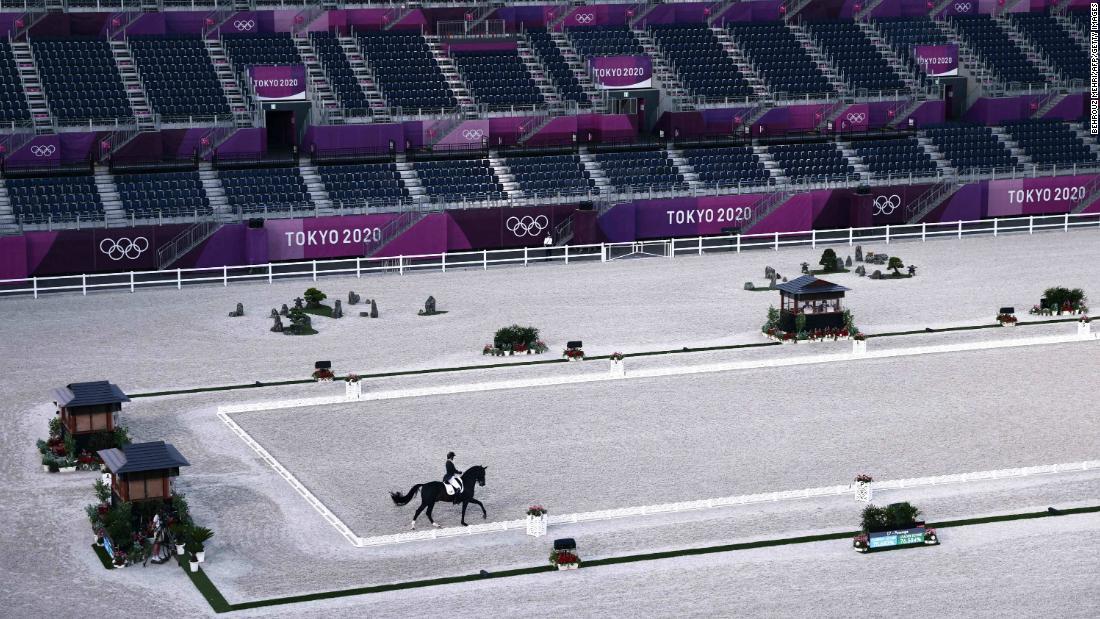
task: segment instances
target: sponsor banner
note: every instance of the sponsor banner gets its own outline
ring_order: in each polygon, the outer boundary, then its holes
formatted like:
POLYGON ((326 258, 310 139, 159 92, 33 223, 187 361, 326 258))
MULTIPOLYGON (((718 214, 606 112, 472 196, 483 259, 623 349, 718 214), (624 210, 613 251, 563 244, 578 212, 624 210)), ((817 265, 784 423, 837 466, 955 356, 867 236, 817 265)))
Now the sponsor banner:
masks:
POLYGON ((1075 176, 1052 177, 996 181, 987 182, 987 202, 986 217, 994 217, 1067 213, 1074 210, 1089 194, 1089 185, 1097 179, 1098 175, 1079 175, 1075 176))
POLYGON ((306 100, 306 74, 304 65, 291 65, 279 66, 258 65, 249 67, 249 73, 258 101, 285 101, 306 100))
POLYGON ((870 116, 870 107, 867 103, 851 105, 834 123, 834 129, 838 132, 849 132, 864 131, 869 128, 870 116))
POLYGON ((652 62, 648 56, 640 55, 612 56, 594 57, 589 59, 589 72, 597 86, 604 89, 627 89, 648 88, 652 86, 652 62))
POLYGON ((923 67, 928 75, 933 77, 958 76, 958 46, 953 44, 946 45, 914 45, 913 52, 916 62, 923 67))
POLYGON ((365 255, 366 243, 382 239, 382 230, 396 215, 380 214, 288 220, 266 220, 264 228, 267 235, 267 256, 270 261, 333 258, 365 255))

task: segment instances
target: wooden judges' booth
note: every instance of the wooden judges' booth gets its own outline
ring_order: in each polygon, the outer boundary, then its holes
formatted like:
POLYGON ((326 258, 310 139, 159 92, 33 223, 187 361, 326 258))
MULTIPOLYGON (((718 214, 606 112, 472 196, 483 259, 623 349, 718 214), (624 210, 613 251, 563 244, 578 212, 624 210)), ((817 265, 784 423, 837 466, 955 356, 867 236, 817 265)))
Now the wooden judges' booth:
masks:
POLYGON ((82 435, 86 435, 99 432, 113 432, 118 425, 118 415, 122 403, 131 401, 119 387, 107 381, 75 383, 53 390, 54 403, 58 406, 63 426, 66 432, 78 439, 82 435))
POLYGON ((806 275, 776 286, 781 295, 779 328, 787 333, 795 331, 796 318, 800 313, 806 316, 805 330, 810 331, 821 329, 839 329, 844 327, 843 305, 842 300, 848 288, 822 280, 810 275, 806 275))
POLYGON ((172 485, 171 478, 179 475, 179 466, 189 466, 189 462, 170 444, 160 441, 132 444, 123 447, 98 451, 111 478, 111 487, 114 495, 121 501, 135 501, 163 500, 172 497, 172 485))

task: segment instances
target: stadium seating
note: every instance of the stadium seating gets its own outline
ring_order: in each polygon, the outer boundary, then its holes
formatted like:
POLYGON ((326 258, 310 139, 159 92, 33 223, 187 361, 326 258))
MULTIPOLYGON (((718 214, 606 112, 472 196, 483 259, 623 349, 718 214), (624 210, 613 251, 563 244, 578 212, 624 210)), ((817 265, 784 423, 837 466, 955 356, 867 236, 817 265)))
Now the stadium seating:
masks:
POLYGON ((471 160, 450 159, 415 162, 414 167, 425 190, 429 196, 451 201, 491 199, 505 199, 506 194, 503 186, 496 177, 488 160, 482 159, 471 160))
POLYGON ((528 71, 523 61, 514 50, 469 53, 465 52, 454 52, 452 57, 470 92, 478 102, 487 105, 490 111, 508 109, 514 106, 527 107, 543 104, 545 100, 528 71))
POLYGON ((706 24, 673 24, 669 25, 655 25, 650 27, 653 36, 664 55, 676 70, 683 85, 692 95, 714 98, 743 98, 753 95, 754 91, 732 59, 726 52, 718 39, 706 24))
POLYGON ((1035 119, 1005 124, 1005 130, 1033 161, 1038 164, 1065 166, 1071 166, 1075 164, 1097 164, 1097 156, 1067 123, 1053 120, 1041 120, 1035 119))
POLYGON ((315 209, 304 181, 296 168, 262 168, 258 169, 222 170, 219 174, 228 202, 232 209, 244 213, 310 210, 315 209))
POLYGON ((870 140, 854 142, 853 147, 874 177, 887 177, 893 175, 935 175, 938 167, 931 157, 918 142, 916 137, 870 140))
MULTIPOLYGON (((343 110, 364 110, 369 109, 369 103, 336 36, 332 33, 326 32, 310 32, 310 38, 324 69, 330 85, 335 92, 343 110)), ((361 111, 358 115, 364 115, 361 111)))
POLYGON ((12 51, 7 41, 0 41, 0 123, 24 123, 30 121, 30 114, 25 94, 20 80, 12 51))
POLYGON ((207 117, 216 116, 228 119, 231 115, 227 100, 202 40, 197 37, 134 37, 130 39, 130 48, 151 106, 165 121, 186 120, 191 117, 207 117))
POLYGON ((516 157, 507 158, 505 162, 521 189, 529 196, 548 195, 582 195, 598 192, 594 181, 590 178, 577 154, 516 157))
POLYGON ((957 16, 952 18, 962 39, 974 50, 980 60, 985 63, 999 81, 1005 84, 1017 84, 1023 87, 1029 86, 1042 87, 1047 80, 1036 66, 1029 61, 1024 54, 993 19, 988 15, 976 15, 974 16, 957 16))
POLYGON ((120 122, 133 122, 133 115, 108 43, 105 39, 33 39, 32 46, 51 111, 58 123, 63 125, 86 124, 91 120, 101 124, 120 122))
POLYGON ((905 84, 891 66, 879 53, 875 47, 855 22, 849 21, 813 22, 807 25, 816 43, 825 53, 844 79, 847 86, 851 89, 865 89, 871 91, 888 91, 905 89, 905 84))
POLYGON ((830 181, 859 180, 854 169, 834 142, 790 144, 770 146, 768 152, 783 169, 786 176, 792 180, 813 182, 830 181))
POLYGON ((760 23, 731 23, 728 27, 730 33, 774 94, 781 98, 795 98, 804 96, 829 94, 835 92, 832 86, 798 40, 783 22, 764 22, 760 23))
POLYGON ((368 64, 372 68, 382 94, 390 106, 406 108, 406 113, 411 113, 420 108, 439 110, 456 108, 457 102, 423 37, 415 32, 383 30, 357 34, 359 43, 368 64))
POLYGON ((563 99, 577 102, 581 104, 587 104, 589 100, 572 70, 566 62, 560 50, 547 31, 543 28, 531 30, 527 32, 531 45, 543 64, 550 73, 552 79, 563 99))
POLYGON ((896 56, 904 62, 907 68, 923 82, 928 80, 926 72, 916 61, 912 51, 914 45, 944 45, 949 43, 948 39, 936 24, 928 16, 919 18, 894 18, 879 20, 877 24, 885 40, 893 49, 896 56))
POLYGON ((631 150, 627 151, 600 153, 593 156, 596 160, 612 185, 619 190, 648 191, 667 191, 675 189, 687 189, 687 184, 674 163, 664 150, 631 150))
POLYGON ((944 153, 951 165, 960 171, 972 171, 978 169, 1003 168, 1015 166, 1017 161, 998 138, 993 133, 990 127, 960 125, 927 129, 926 134, 937 148, 944 153))
POLYGON ((334 165, 321 166, 317 168, 333 204, 336 208, 360 206, 366 202, 366 206, 389 205, 409 197, 409 192, 404 186, 395 164, 391 163, 378 163, 376 164, 334 165))
POLYGON ((723 187, 774 185, 775 181, 757 155, 747 146, 700 148, 684 149, 683 153, 703 184, 723 187))
POLYGON ((246 71, 247 67, 255 65, 281 65, 300 64, 302 61, 290 33, 272 33, 268 34, 240 35, 223 35, 223 42, 226 52, 236 71, 240 73, 246 71))
POLYGON ((115 182, 124 209, 128 215, 137 218, 148 218, 211 214, 213 212, 198 173, 194 171, 142 174, 125 174, 115 175, 115 182))
POLYGON ((567 29, 567 33, 574 47, 582 57, 628 55, 644 55, 644 50, 629 26, 617 26, 572 27, 567 29))
POLYGON ((1043 13, 1009 13, 1010 17, 1015 27, 1023 33, 1031 45, 1037 49, 1048 63, 1056 69, 1064 79, 1077 79, 1087 81, 1089 74, 1089 61, 1085 51, 1051 15, 1043 13))
POLYGON ((103 221, 105 215, 93 175, 80 175, 78 176, 58 176, 39 178, 7 178, 5 182, 10 196, 13 214, 16 220, 26 223, 103 221))

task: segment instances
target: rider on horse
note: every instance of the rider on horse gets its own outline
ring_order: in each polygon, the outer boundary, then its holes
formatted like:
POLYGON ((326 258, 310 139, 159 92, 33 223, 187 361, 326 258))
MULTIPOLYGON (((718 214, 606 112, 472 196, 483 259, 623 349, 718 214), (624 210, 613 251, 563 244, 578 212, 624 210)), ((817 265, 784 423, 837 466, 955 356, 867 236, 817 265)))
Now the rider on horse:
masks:
POLYGON ((461 478, 462 472, 456 469, 453 460, 456 454, 452 451, 447 453, 446 468, 446 472, 443 481, 447 494, 452 496, 457 493, 461 492, 463 487, 461 478))

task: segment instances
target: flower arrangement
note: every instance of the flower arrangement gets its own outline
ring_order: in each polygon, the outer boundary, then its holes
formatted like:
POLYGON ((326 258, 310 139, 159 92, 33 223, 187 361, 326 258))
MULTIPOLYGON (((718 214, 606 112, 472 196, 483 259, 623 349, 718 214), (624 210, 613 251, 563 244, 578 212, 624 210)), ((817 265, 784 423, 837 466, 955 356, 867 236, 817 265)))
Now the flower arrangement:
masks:
POLYGON ((873 480, 872 476, 865 474, 860 474, 855 477, 855 481, 858 483, 871 483, 873 480))
POLYGON ((926 528, 924 532, 924 539, 925 543, 931 544, 938 543, 938 538, 935 528, 926 528))
POLYGON ((619 362, 623 360, 624 359, 624 355, 622 353, 618 352, 613 352, 608 358, 612 361, 619 362))
POLYGON ((869 549, 869 536, 865 533, 861 533, 853 537, 853 547, 862 552, 867 552, 869 549))
POLYGON ((866 340, 866 336, 862 333, 856 332, 851 338, 857 341, 864 341, 866 340))
POLYGON ((1083 315, 1079 321, 1079 322, 1087 324, 1091 322, 1091 318, 1087 315, 1083 315))
POLYGON ((358 374, 353 373, 349 373, 344 380, 348 383, 355 383, 360 382, 361 378, 358 374))
POLYGON ((564 566, 577 566, 581 563, 579 557, 573 552, 566 550, 553 550, 550 556, 550 563, 560 569, 564 566))
POLYGON ((529 507, 526 513, 529 516, 539 517, 544 515, 548 513, 548 510, 540 505, 534 505, 529 507))
POLYGON ((1017 317, 1011 314, 999 314, 997 317, 997 321, 1002 324, 1014 324, 1018 322, 1017 317))
POLYGON ((574 359, 584 359, 584 353, 582 349, 567 349, 563 352, 563 356, 571 360, 574 359))
POLYGON ((334 374, 328 369, 317 369, 311 374, 312 378, 318 381, 330 381, 334 379, 334 374))
POLYGON ((535 354, 541 354, 547 352, 549 349, 545 342, 541 340, 535 340, 531 347, 535 354))

